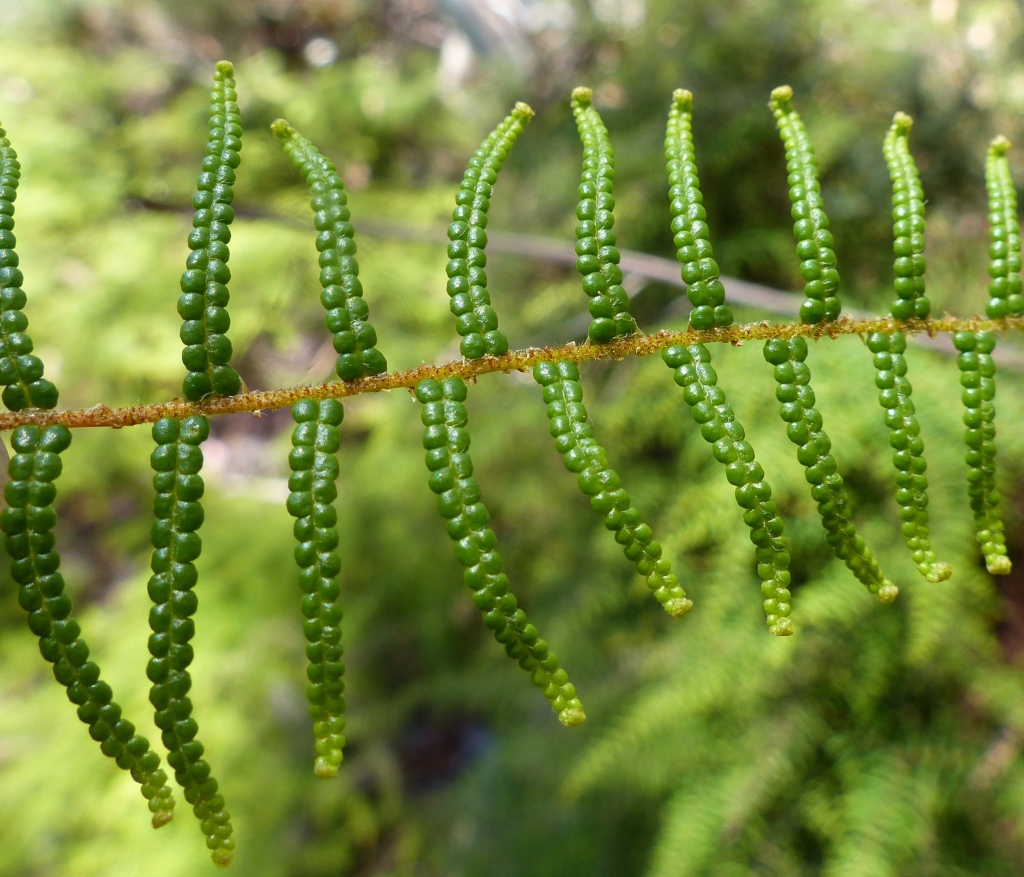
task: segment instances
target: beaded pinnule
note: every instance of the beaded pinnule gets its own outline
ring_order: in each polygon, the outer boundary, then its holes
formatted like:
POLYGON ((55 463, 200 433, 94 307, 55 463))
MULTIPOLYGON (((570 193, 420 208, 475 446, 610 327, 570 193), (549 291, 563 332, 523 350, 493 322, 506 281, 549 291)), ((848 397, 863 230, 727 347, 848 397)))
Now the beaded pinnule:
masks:
POLYGON ((680 585, 668 559, 663 557, 661 544, 654 540, 651 528, 641 520, 640 513, 631 503, 629 495, 621 485, 618 474, 608 466, 606 452, 594 439, 592 426, 588 422, 578 367, 572 362, 544 363, 534 366, 533 377, 542 386, 551 434, 568 470, 577 474, 579 489, 590 498, 591 505, 603 518, 606 527, 615 534, 615 538, 666 612, 675 617, 682 617, 693 605, 680 585))
POLYGON ((583 147, 583 167, 578 194, 576 237, 577 271, 582 277, 584 291, 590 299, 588 307, 593 318, 588 330, 588 339, 594 343, 605 343, 637 332, 636 323, 629 311, 629 297, 622 285, 623 276, 618 264, 620 258, 613 229, 614 221, 614 155, 607 130, 592 103, 592 90, 583 86, 573 90, 571 105, 583 147))
POLYGON ((1024 314, 1024 297, 1021 293, 1021 240, 1016 193, 1007 157, 1010 142, 1005 136, 998 136, 992 142, 986 156, 985 171, 990 231, 989 258, 989 284, 990 300, 986 307, 987 316, 994 319, 1024 314))
POLYGON ((192 714, 190 666, 194 653, 191 641, 196 628, 192 616, 198 608, 196 561, 203 547, 198 531, 205 518, 200 502, 205 488, 200 471, 204 460, 200 445, 209 437, 208 418, 197 414, 184 419, 164 418, 154 423, 152 434, 157 446, 151 455, 155 496, 153 508, 155 519, 151 533, 153 548, 148 594, 153 602, 149 618, 152 631, 148 644, 151 656, 146 672, 151 682, 150 699, 174 775, 200 823, 215 864, 223 866, 232 862, 235 845, 229 813, 204 755, 204 745, 197 739, 198 725, 192 714))
POLYGON ((961 397, 965 410, 963 416, 966 451, 968 498, 975 522, 977 538, 988 570, 991 574, 1007 575, 1011 570, 1011 563, 1007 555, 1003 523, 998 511, 999 495, 995 482, 995 364, 992 355, 995 345, 995 334, 986 331, 972 332, 954 332, 953 341, 958 352, 957 361, 962 389, 961 397))
POLYGON ((377 335, 368 318, 368 310, 359 276, 353 227, 342 180, 333 164, 318 151, 314 145, 283 120, 276 120, 271 129, 293 163, 302 174, 310 189, 320 269, 321 301, 326 310, 325 324, 332 333, 334 348, 337 353, 336 374, 343 380, 351 380, 387 371, 387 359, 376 349, 377 335))
POLYGON ((0 515, 0 528, 5 534, 5 545, 11 559, 11 576, 19 584, 18 601, 28 614, 28 626, 39 639, 40 653, 52 664, 55 678, 67 691, 68 698, 78 706, 78 717, 89 726, 89 735, 100 744, 101 751, 131 773, 148 802, 154 828, 171 821, 175 802, 157 753, 151 750, 147 739, 136 733, 134 724, 124 717, 109 685, 100 678, 100 667, 89 659, 90 650, 80 634, 59 568, 60 562, 54 539, 56 487, 54 483, 63 470, 60 455, 71 444, 71 432, 61 424, 45 427, 21 426, 13 432, 8 484, 5 489, 6 507, 0 515))
POLYGON ((27 297, 22 287, 24 278, 19 266, 14 229, 14 204, 21 175, 21 165, 4 129, 0 127, 0 384, 5 384, 1 400, 13 412, 29 407, 52 409, 56 406, 59 394, 54 384, 43 377, 44 367, 39 357, 33 354, 33 343, 27 332, 28 320, 23 311, 27 297))
POLYGON ((295 559, 300 569, 299 581, 303 594, 301 607, 304 618, 303 630, 306 642, 309 714, 313 721, 315 752, 314 773, 321 777, 336 777, 343 755, 345 723, 344 673, 339 574, 342 566, 338 550, 337 512, 334 503, 337 497, 336 480, 340 471, 337 453, 340 443, 340 426, 344 412, 340 400, 302 400, 293 406, 292 413, 295 421, 289 463, 291 470, 287 511, 296 519, 293 530, 297 543, 295 559))
POLYGON ((556 656, 531 624, 512 593, 497 550, 495 533, 487 526, 491 516, 482 501, 480 488, 473 476, 473 467, 469 452, 468 414, 465 405, 467 389, 461 378, 453 377, 439 381, 427 378, 416 385, 415 394, 420 404, 430 488, 437 496, 438 511, 447 522, 446 529, 454 544, 456 559, 465 567, 464 580, 473 593, 472 602, 483 614, 483 621, 512 658, 531 675, 531 682, 543 691, 562 723, 570 727, 584 723, 585 715, 575 689, 556 656))
POLYGON ((450 297, 450 309, 456 319, 456 330, 461 337, 460 352, 467 359, 479 359, 486 355, 497 356, 507 353, 510 348, 507 339, 498 329, 498 319, 487 290, 486 257, 484 250, 487 242, 486 227, 491 194, 499 173, 513 145, 533 116, 533 109, 521 102, 516 104, 511 113, 485 138, 469 161, 456 197, 456 204, 448 230, 447 292, 450 297))
POLYGON ((242 132, 232 65, 225 60, 217 63, 210 103, 209 136, 193 202, 193 230, 187 239, 190 252, 180 282, 181 295, 176 306, 183 321, 179 335, 184 346, 182 361, 188 371, 183 384, 184 395, 191 401, 198 401, 212 394, 224 396, 237 394, 242 387, 240 375, 229 364, 233 346, 227 336, 230 320, 226 307, 229 300, 228 284, 231 276, 227 263, 229 258, 230 225, 234 218, 233 206, 235 171, 239 164, 242 132))
POLYGON ((785 148, 794 237, 797 242, 797 255, 801 261, 800 272, 805 282, 805 299, 800 308, 801 321, 809 324, 838 319, 841 309, 838 293, 839 280, 833 241, 820 192, 816 159, 803 122, 790 103, 793 93, 789 86, 780 86, 772 91, 769 103, 785 148))

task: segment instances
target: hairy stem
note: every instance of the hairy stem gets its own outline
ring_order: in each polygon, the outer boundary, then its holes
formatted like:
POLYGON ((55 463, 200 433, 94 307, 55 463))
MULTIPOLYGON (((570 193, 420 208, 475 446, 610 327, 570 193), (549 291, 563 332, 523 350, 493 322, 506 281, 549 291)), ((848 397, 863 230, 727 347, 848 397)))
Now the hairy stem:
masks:
POLYGON ((946 317, 939 319, 898 321, 890 317, 838 320, 816 325, 752 323, 708 330, 663 331, 653 335, 638 335, 601 345, 567 343, 562 346, 516 350, 499 357, 485 357, 479 360, 455 360, 436 365, 427 365, 346 382, 332 382, 266 391, 250 391, 233 396, 192 403, 178 399, 169 402, 111 408, 101 404, 89 408, 60 411, 32 409, 0 414, 0 432, 27 424, 44 425, 61 424, 71 428, 99 427, 116 429, 156 421, 163 417, 181 418, 193 414, 217 415, 246 412, 256 414, 289 406, 302 399, 342 398, 398 389, 413 389, 420 380, 459 377, 470 381, 482 375, 498 372, 525 371, 542 362, 616 360, 632 355, 645 357, 673 345, 724 342, 736 345, 743 342, 802 337, 813 339, 900 331, 906 336, 971 331, 1007 332, 1024 330, 1024 317, 993 320, 976 316, 966 318, 946 317))

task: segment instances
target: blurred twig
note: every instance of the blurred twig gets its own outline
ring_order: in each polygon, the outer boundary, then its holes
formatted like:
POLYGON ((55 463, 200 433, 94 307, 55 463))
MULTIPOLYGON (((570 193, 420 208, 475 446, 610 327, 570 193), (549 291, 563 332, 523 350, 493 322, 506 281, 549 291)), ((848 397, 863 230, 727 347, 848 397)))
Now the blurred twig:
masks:
MULTIPOLYGON (((573 245, 543 236, 488 230, 488 246, 492 252, 501 252, 552 263, 575 266, 576 254, 573 245)), ((785 317, 798 316, 802 295, 722 275, 728 302, 785 317)), ((635 280, 659 282, 685 291, 687 285, 681 278, 678 262, 670 259, 630 250, 620 250, 620 266, 628 282, 624 284, 632 298, 645 285, 635 280)), ((359 231, 373 237, 445 244, 447 238, 444 228, 415 227, 384 220, 364 220, 359 223, 359 231)), ((568 335, 585 336, 590 317, 583 313, 535 339, 530 343, 548 343, 568 335)), ((950 337, 919 335, 908 340, 917 346, 932 349, 951 356, 957 353, 950 337)), ((1000 347, 993 354, 1000 367, 1024 372, 1024 352, 1000 347)), ((690 306, 686 298, 680 295, 662 313, 669 318, 689 313, 690 306)), ((844 313, 854 319, 868 319, 877 315, 858 309, 844 308, 844 313)))

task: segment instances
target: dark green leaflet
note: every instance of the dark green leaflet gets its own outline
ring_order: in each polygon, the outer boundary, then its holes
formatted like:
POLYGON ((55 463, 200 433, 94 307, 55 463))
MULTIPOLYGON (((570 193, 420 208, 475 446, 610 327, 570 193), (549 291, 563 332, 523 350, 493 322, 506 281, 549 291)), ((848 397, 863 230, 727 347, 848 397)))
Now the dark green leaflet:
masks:
MULTIPOLYGON (((674 380, 682 387, 694 421, 700 425, 702 437, 712 445, 714 457, 726 467, 726 474, 751 531, 769 630, 776 635, 792 635, 789 552, 781 518, 771 497, 771 489, 740 424, 717 383, 717 374, 710 364, 711 354, 705 345, 671 346, 661 354, 667 365, 675 371, 674 380)), ((674 92, 666 130, 665 153, 674 240, 692 310, 689 324, 699 321, 706 327, 731 325, 733 315, 725 302, 718 266, 714 259, 699 182, 691 133, 692 93, 681 89, 674 92)))
POLYGON ((488 526, 490 516, 482 501, 469 453, 468 415, 464 403, 468 392, 463 379, 452 377, 442 381, 424 380, 417 385, 415 394, 422 407, 421 418, 425 428, 423 445, 426 450, 426 464, 430 472, 429 486, 437 496, 438 511, 447 521, 446 529, 454 543, 456 559, 465 567, 464 580, 473 593, 473 602, 483 614, 483 620, 511 657, 530 674, 532 683, 542 690, 563 724, 574 727, 586 720, 582 705, 559 660, 526 617, 508 586, 508 577, 501 571, 502 561, 495 548, 496 536, 488 526))
MULTIPOLYGON (((0 514, 0 527, 11 562, 11 578, 19 585, 18 602, 28 614, 28 626, 39 639, 40 652, 53 666, 54 677, 66 688, 69 700, 78 705, 78 714, 105 755, 115 759, 140 785, 151 810, 154 828, 171 821, 175 802, 159 758, 114 701, 110 686, 100 678, 100 667, 91 660, 67 595, 54 539, 56 482, 63 468, 59 455, 70 445, 72 435, 64 425, 46 427, 24 426, 15 429, 11 439, 14 452, 7 465, 9 477, 4 490, 6 506, 0 514)), ((26 302, 14 235, 14 203, 21 167, 5 133, 0 127, 0 382, 6 385, 1 398, 10 411, 31 407, 54 409, 58 399, 57 387, 43 377, 43 362, 31 353, 34 346, 27 332, 28 320, 22 310, 26 302)))
POLYGON ((27 300, 22 288, 23 275, 19 267, 19 257, 15 251, 16 241, 14 230, 14 204, 20 179, 20 163, 4 129, 0 127, 0 384, 5 385, 1 400, 13 412, 27 407, 54 408, 58 400, 58 390, 51 381, 42 378, 44 367, 40 359, 32 353, 33 343, 27 332, 28 321, 22 310, 27 300))
POLYGON ((235 168, 239 165, 242 132, 231 63, 222 61, 217 64, 210 104, 209 137, 193 203, 193 230, 188 239, 190 253, 180 283, 181 293, 177 309, 183 321, 179 336, 184 345, 182 360, 188 371, 183 384, 184 395, 191 401, 198 401, 211 394, 233 395, 241 389, 241 376, 228 364, 233 349, 227 335, 230 321, 226 308, 228 301, 230 224, 235 216, 232 208, 235 168))
POLYGON ((200 528, 205 517, 199 501, 205 489, 200 472, 204 460, 200 445, 209 435, 209 425, 205 416, 195 415, 182 421, 165 417, 154 424, 152 433, 157 446, 151 456, 155 487, 152 571, 147 590, 154 604, 149 613, 152 632, 149 641, 150 660, 146 671, 151 683, 150 700, 155 709, 155 723, 161 730, 169 762, 200 824, 215 863, 224 866, 232 862, 234 847, 230 817, 208 763, 203 759, 204 747, 197 738, 198 724, 192 716, 192 703, 188 695, 192 683, 188 668, 194 656, 190 641, 196 628, 191 617, 199 605, 195 591, 198 575, 194 562, 201 552, 200 528))
POLYGON ((481 144, 470 160, 461 183, 448 232, 447 292, 450 297, 450 308, 456 319, 456 330, 461 337, 460 352, 466 359, 479 359, 486 355, 499 356, 509 351, 508 341, 498 329, 498 320, 487 291, 486 260, 485 256, 487 215, 493 186, 509 151, 533 115, 533 110, 525 103, 517 103, 513 110, 481 144))
MULTIPOLYGON (((797 458, 803 467, 825 529, 827 543, 867 589, 885 603, 893 601, 899 589, 886 578, 852 522, 849 497, 831 451, 832 443, 825 431, 820 413, 814 408, 815 398, 810 385, 810 370, 806 363, 807 343, 802 337, 766 341, 763 352, 766 360, 773 365, 781 417, 787 424, 787 436, 798 448, 797 458)), ((769 103, 785 147, 796 250, 805 282, 805 298, 800 311, 803 323, 815 323, 838 318, 840 310, 835 254, 831 249, 833 242, 820 193, 814 152, 800 117, 790 104, 792 91, 787 85, 774 89, 769 103)))
POLYGON ((1021 293, 1021 242, 1016 193, 1006 154, 1011 142, 1005 137, 998 137, 993 140, 986 157, 985 173, 988 202, 990 233, 989 255, 990 299, 986 309, 987 316, 995 319, 1024 314, 1024 297, 1021 293))
MULTIPOLYGON (((902 532, 919 572, 929 581, 938 582, 949 578, 952 572, 950 564, 938 562, 930 542, 926 466, 923 444, 913 402, 904 353, 906 344, 903 332, 877 333, 868 335, 867 344, 872 353, 880 402, 890 434, 902 532)), ((897 294, 891 314, 898 319, 928 318, 930 304, 925 292, 924 227, 924 197, 916 167, 907 142, 912 120, 905 113, 897 113, 883 143, 883 151, 893 186, 892 207, 894 242, 894 288, 897 294)))
POLYGON ((343 417, 343 407, 337 399, 299 401, 293 406, 292 413, 295 421, 289 462, 292 474, 289 479, 288 513, 296 518, 294 532, 298 545, 295 551, 295 559, 301 570, 299 581, 303 591, 302 608, 306 641, 309 711, 314 724, 316 758, 313 770, 319 777, 337 776, 345 740, 344 670, 341 622, 343 615, 340 597, 337 513, 333 504, 337 497, 336 480, 339 474, 337 453, 340 443, 339 426, 343 417))
POLYGON ((572 108, 583 147, 583 168, 578 194, 576 237, 577 269, 583 278, 583 289, 590 298, 588 307, 593 319, 588 330, 589 341, 596 343, 605 343, 637 332, 637 326, 629 311, 629 298, 622 285, 622 273, 618 266, 620 257, 615 245, 613 208, 614 155, 607 130, 591 101, 592 95, 590 88, 578 87, 572 93, 572 108))
POLYGON ((388 369, 386 359, 376 348, 377 336, 368 319, 368 307, 363 298, 349 209, 342 181, 332 163, 284 120, 278 120, 271 126, 283 148, 309 185, 315 226, 318 232, 316 240, 320 267, 321 301, 326 310, 325 323, 334 336, 334 347, 338 355, 335 373, 344 381, 382 373, 388 369))
POLYGON ((639 511, 631 505, 629 494, 621 487, 619 476, 608 465, 605 450, 593 439, 593 429, 588 423, 577 366, 572 362, 539 363, 533 370, 533 377, 542 386, 552 436, 568 470, 578 474, 578 483, 582 492, 591 498, 591 505, 604 519, 606 527, 614 533, 626 556, 635 566, 666 611, 677 618, 683 616, 693 605, 681 587, 668 559, 662 557, 662 546, 653 539, 652 529, 641 521, 639 511))

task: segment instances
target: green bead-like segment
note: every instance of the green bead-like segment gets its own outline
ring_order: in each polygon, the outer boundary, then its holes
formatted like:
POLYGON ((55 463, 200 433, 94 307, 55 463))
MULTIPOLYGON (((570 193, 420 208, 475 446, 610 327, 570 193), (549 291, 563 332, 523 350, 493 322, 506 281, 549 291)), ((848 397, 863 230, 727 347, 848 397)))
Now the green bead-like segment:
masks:
POLYGON ((622 488, 618 474, 608 466, 605 450, 594 440, 592 427, 588 423, 578 368, 573 362, 545 363, 534 366, 533 376, 542 387, 551 434, 568 470, 577 474, 579 488, 590 500, 592 508, 602 516, 606 527, 613 532, 625 555, 632 563, 667 612, 675 617, 683 616, 692 606, 671 568, 671 562, 662 556, 662 547, 653 537, 652 529, 641 520, 639 511, 631 505, 629 494, 622 488))
POLYGON ((725 466, 726 476, 735 489, 735 500, 744 511, 743 520, 750 529, 750 538, 754 546, 768 627, 772 635, 783 636, 792 634, 789 550, 783 524, 761 466, 756 462, 753 448, 745 439, 745 432, 727 401, 723 390, 717 386, 717 374, 710 364, 710 351, 702 344, 688 346, 672 345, 662 352, 663 361, 674 371, 674 380, 681 387, 694 420, 700 426, 702 437, 711 445, 714 458, 725 466))
POLYGON ((962 389, 961 397, 965 410, 964 415, 968 492, 970 506, 974 516, 977 536, 988 571, 993 574, 1008 574, 1012 567, 1006 551, 1004 528, 998 509, 1000 499, 995 480, 995 365, 992 355, 995 345, 995 336, 990 332, 965 332, 954 332, 953 341, 959 353, 957 359, 962 389))
POLYGON ((232 206, 235 171, 239 164, 242 132, 231 63, 222 61, 217 64, 210 103, 209 136, 193 202, 193 229, 188 238, 190 253, 180 283, 181 294, 177 310, 184 321, 179 335, 184 345, 182 360, 188 372, 183 383, 184 396, 193 402, 213 394, 223 396, 237 394, 241 388, 241 376, 228 364, 233 349, 227 336, 230 320, 226 309, 228 302, 230 225, 234 217, 232 206))
POLYGON ((890 334, 878 332, 868 335, 867 346, 872 353, 880 404, 885 411, 885 422, 890 431, 889 441, 893 451, 893 463, 895 468, 896 494, 902 532, 917 569, 928 581, 937 582, 947 580, 953 571, 948 563, 938 562, 930 542, 926 466, 923 442, 911 395, 911 384, 906 376, 907 365, 904 355, 906 344, 903 334, 899 332, 890 334))
POLYGON ((699 330, 730 326, 733 321, 732 311, 725 303, 725 289, 720 279, 720 269, 714 258, 698 175, 692 136, 692 93, 680 88, 674 92, 666 130, 665 153, 669 183, 669 197, 674 241, 678 261, 682 263, 681 276, 687 287, 687 295, 693 309, 690 315, 690 327, 699 330))
POLYGON ((1015 189, 1006 155, 1011 141, 1000 135, 993 140, 986 156, 985 173, 990 227, 989 262, 989 291, 991 297, 985 312, 991 319, 1024 315, 1024 296, 1021 291, 1021 240, 1015 189))
POLYGON ((618 266, 620 259, 613 230, 614 220, 614 155, 607 130, 592 103, 592 94, 589 88, 579 87, 573 90, 571 104, 583 148, 583 166, 578 195, 576 235, 577 270, 581 276, 584 291, 589 298, 588 308, 593 318, 588 329, 588 339, 594 343, 604 343, 638 332, 636 323, 629 311, 629 297, 622 285, 623 274, 618 266))
POLYGON ((490 628, 509 656, 531 675, 531 682, 543 691, 562 723, 570 727, 584 723, 585 717, 582 705, 559 660, 526 617, 516 598, 509 590, 508 577, 501 571, 502 561, 495 547, 497 538, 488 525, 490 517, 473 474, 465 399, 467 394, 465 382, 456 376, 441 381, 426 379, 418 383, 414 393, 422 405, 421 418, 425 428, 423 443, 431 490, 436 494, 439 513, 447 520, 446 529, 454 544, 456 558, 465 567, 464 580, 472 592, 473 603, 482 612, 484 624, 490 628))
POLYGON ((368 318, 369 313, 359 276, 353 228, 343 183, 334 165, 284 120, 277 120, 271 127, 283 148, 310 188, 320 270, 321 301, 326 311, 325 324, 332 333, 334 348, 337 353, 336 374, 344 381, 384 373, 387 369, 386 359, 376 347, 377 336, 368 318))
POLYGON ((149 618, 152 631, 148 645, 152 656, 146 670, 151 683, 150 698, 175 777, 200 823, 215 864, 226 865, 232 861, 235 845, 230 817, 204 754, 188 693, 192 683, 188 668, 193 658, 194 615, 198 602, 195 591, 198 575, 194 562, 201 552, 200 528, 205 518, 200 500, 204 492, 201 443, 209 436, 209 424, 205 416, 193 415, 182 420, 163 418, 154 423, 152 434, 157 446, 151 456, 156 495, 151 539, 154 546, 148 592, 153 603, 149 618))
POLYGON ((805 470, 805 478, 811 486, 811 496, 816 501, 828 543, 836 554, 865 586, 883 602, 890 603, 898 596, 898 588, 884 576, 873 555, 857 532, 851 518, 850 501, 835 459, 830 452, 833 444, 824 430, 822 416, 814 406, 815 397, 810 385, 810 370, 806 363, 807 347, 806 340, 799 336, 791 339, 772 339, 766 342, 763 351, 766 361, 773 365, 781 418, 787 425, 787 437, 798 447, 797 458, 805 470))
POLYGON ((897 112, 883 142, 883 152, 892 183, 892 211, 894 242, 894 289, 897 295, 892 307, 892 316, 898 320, 926 319, 930 312, 930 304, 925 291, 925 236, 924 195, 916 165, 908 147, 908 135, 913 123, 911 117, 901 112, 897 112))
POLYGON ((821 196, 815 155, 802 121, 791 105, 792 89, 787 85, 772 90, 769 105, 784 143, 794 232, 797 243, 796 252, 801 261, 800 272, 805 282, 805 299, 800 308, 801 322, 811 324, 838 319, 841 308, 838 292, 839 283, 833 239, 821 196))
POLYGON ((448 232, 447 292, 450 297, 450 308, 456 319, 456 330, 461 337, 460 352, 466 359, 479 359, 486 355, 500 356, 510 351, 507 339, 498 329, 498 319, 487 290, 486 261, 485 253, 487 216, 493 187, 510 150, 533 116, 533 110, 524 103, 517 103, 510 114, 484 139, 470 160, 463 176, 448 232))
POLYGON ((65 426, 55 425, 46 427, 20 426, 12 434, 13 455, 9 463, 9 479, 5 488, 6 507, 0 515, 0 524, 11 561, 11 577, 18 586, 18 602, 28 614, 28 626, 39 639, 39 648, 44 658, 53 665, 53 674, 77 708, 79 718, 88 725, 90 736, 100 744, 100 749, 138 782, 151 810, 154 828, 166 824, 173 817, 174 799, 157 753, 151 750, 147 739, 135 733, 135 725, 122 716, 121 707, 114 701, 111 687, 100 678, 100 667, 89 659, 89 649, 81 634, 65 589, 53 532, 57 516, 52 508, 56 495, 55 482, 63 470, 60 455, 71 443, 71 433, 65 426))
POLYGON ((295 518, 294 533, 297 543, 295 558, 300 569, 299 582, 303 592, 302 607, 307 658, 307 698, 314 731, 315 751, 314 773, 321 777, 336 777, 342 759, 345 740, 345 692, 339 574, 341 568, 335 501, 337 497, 336 480, 339 474, 338 452, 343 408, 337 399, 299 401, 291 408, 295 424, 289 461, 291 471, 287 511, 295 518))
POLYGON ((0 127, 0 382, 4 387, 1 399, 8 409, 16 411, 29 407, 52 409, 57 405, 58 391, 54 384, 43 377, 44 367, 40 359, 32 354, 33 343, 28 333, 28 320, 23 311, 26 300, 14 233, 14 205, 21 174, 21 165, 4 129, 0 127))

